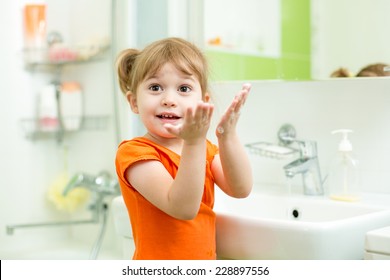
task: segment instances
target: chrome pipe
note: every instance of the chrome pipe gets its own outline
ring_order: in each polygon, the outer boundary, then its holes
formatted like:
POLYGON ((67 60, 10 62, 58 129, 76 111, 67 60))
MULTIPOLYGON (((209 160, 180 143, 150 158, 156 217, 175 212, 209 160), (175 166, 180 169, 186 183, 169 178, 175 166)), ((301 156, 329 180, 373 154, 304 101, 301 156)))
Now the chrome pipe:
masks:
POLYGON ((108 208, 107 204, 103 204, 103 206, 102 211, 103 211, 102 215, 103 217, 101 226, 98 237, 94 244, 90 253, 89 259, 93 260, 97 259, 99 252, 101 248, 105 232, 107 223, 107 216, 108 208))
POLYGON ((91 218, 93 219, 87 220, 73 221, 53 222, 37 223, 23 224, 7 225, 6 228, 6 232, 8 235, 12 235, 16 229, 24 229, 40 227, 44 227, 63 226, 70 225, 87 224, 98 223, 100 219, 96 219, 96 217, 91 218))

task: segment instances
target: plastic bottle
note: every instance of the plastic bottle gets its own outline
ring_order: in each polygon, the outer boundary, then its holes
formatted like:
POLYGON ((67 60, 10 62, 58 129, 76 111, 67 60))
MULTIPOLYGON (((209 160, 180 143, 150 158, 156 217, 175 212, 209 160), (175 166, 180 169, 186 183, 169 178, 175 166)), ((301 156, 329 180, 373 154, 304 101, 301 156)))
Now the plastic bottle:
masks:
POLYGON ((43 87, 39 93, 38 114, 39 126, 39 130, 47 132, 52 131, 56 131, 59 129, 58 108, 58 104, 56 86, 55 84, 48 84, 43 87))
POLYGON ((40 62, 45 60, 45 54, 44 50, 46 47, 47 13, 47 8, 46 4, 42 1, 35 0, 33 1, 27 1, 23 7, 23 20, 24 42, 24 48, 25 46, 24 55, 25 55, 24 59, 29 63, 40 62))
POLYGON ((67 131, 79 130, 81 126, 83 115, 83 102, 81 86, 78 82, 63 82, 61 85, 60 96, 59 100, 61 121, 64 129, 67 131))
POLYGON ((332 134, 342 134, 342 138, 339 144, 337 154, 335 158, 332 162, 330 167, 329 178, 329 184, 330 198, 335 200, 346 201, 350 202, 359 200, 359 186, 358 165, 358 161, 352 152, 353 148, 351 143, 348 138, 348 133, 354 132, 349 129, 340 129, 338 130, 332 131, 332 134))
POLYGON ((36 48, 40 49, 46 47, 46 31, 47 27, 46 12, 47 9, 45 1, 33 0, 35 1, 26 1, 26 2, 23 8, 23 14, 24 36, 24 43, 26 48, 36 48))

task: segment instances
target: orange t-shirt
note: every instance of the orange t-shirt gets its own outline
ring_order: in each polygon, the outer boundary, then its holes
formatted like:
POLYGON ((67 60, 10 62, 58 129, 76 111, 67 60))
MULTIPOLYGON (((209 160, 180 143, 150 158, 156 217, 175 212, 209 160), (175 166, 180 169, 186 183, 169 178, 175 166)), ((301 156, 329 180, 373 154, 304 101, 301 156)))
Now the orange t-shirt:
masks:
POLYGON ((172 217, 160 210, 143 197, 140 193, 129 184, 125 177, 126 170, 133 164, 142 160, 156 160, 161 162, 174 179, 179 168, 180 156, 172 151, 149 140, 143 137, 139 137, 132 140, 124 141, 119 145, 116 158, 116 169, 122 194, 130 217, 135 247, 133 259, 152 259, 156 260, 181 259, 198 259, 203 260, 216 258, 215 222, 216 218, 213 210, 214 202, 214 180, 211 170, 211 163, 214 157, 218 152, 218 148, 207 140, 206 172, 206 176, 203 195, 199 212, 193 220, 180 220, 172 217))

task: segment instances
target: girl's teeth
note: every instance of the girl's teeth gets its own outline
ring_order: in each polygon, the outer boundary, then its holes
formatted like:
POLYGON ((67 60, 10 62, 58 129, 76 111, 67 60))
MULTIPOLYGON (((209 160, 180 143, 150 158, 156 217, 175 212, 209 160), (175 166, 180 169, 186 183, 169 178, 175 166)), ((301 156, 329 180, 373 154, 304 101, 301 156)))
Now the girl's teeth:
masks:
POLYGON ((178 117, 171 115, 161 115, 162 118, 166 118, 173 119, 179 118, 178 117))

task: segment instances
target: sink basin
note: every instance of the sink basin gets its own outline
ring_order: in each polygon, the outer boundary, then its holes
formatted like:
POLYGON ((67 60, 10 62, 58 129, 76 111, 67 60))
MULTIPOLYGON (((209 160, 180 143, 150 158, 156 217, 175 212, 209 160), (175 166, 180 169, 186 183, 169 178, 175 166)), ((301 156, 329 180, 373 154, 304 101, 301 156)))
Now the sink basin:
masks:
POLYGON ((368 231, 390 225, 390 208, 378 207, 360 202, 343 202, 333 201, 323 197, 295 196, 265 194, 253 192, 247 199, 234 199, 227 196, 216 188, 216 201, 214 210, 217 214, 217 253, 219 258, 224 259, 363 259, 365 234, 368 231))

